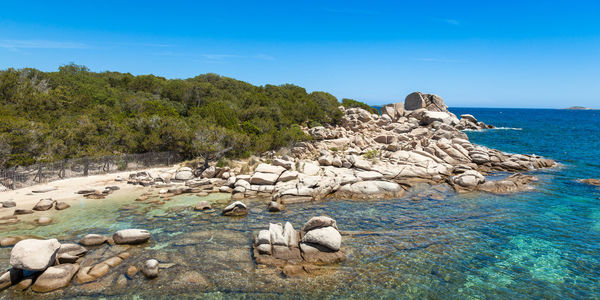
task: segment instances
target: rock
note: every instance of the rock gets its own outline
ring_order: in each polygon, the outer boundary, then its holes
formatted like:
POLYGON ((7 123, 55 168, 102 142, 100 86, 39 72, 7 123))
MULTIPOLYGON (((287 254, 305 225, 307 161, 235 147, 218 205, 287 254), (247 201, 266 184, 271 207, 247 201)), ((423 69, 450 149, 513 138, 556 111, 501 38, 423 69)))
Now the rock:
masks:
POLYGON ((189 180, 194 178, 194 175, 192 169, 188 167, 182 167, 177 170, 174 177, 175 180, 184 181, 189 180))
POLYGON ((150 260, 145 261, 142 267, 142 272, 145 277, 149 279, 152 279, 158 277, 159 267, 159 263, 158 261, 154 259, 150 259, 150 260))
MULTIPOLYGON (((258 172, 257 172, 250 178, 250 184, 263 185, 272 185, 276 182, 280 175, 280 174, 258 172)), ((281 167, 281 168, 285 170, 285 169, 281 167)))
POLYGON ((600 179, 582 179, 578 181, 580 181, 580 182, 592 185, 599 185, 600 187, 600 179))
POLYGON ((53 186, 49 186, 47 187, 42 187, 32 190, 32 193, 44 193, 52 191, 57 190, 57 187, 53 186))
POLYGON ((6 200, 8 201, 2 201, 1 204, 2 202, 2 207, 7 208, 15 207, 16 206, 16 202, 11 200, 6 200))
POLYGON ((86 234, 79 242, 80 244, 86 246, 95 246, 103 244, 108 241, 108 237, 98 234, 86 234))
POLYGON ((56 210, 62 210, 66 209, 70 207, 70 205, 64 202, 56 202, 55 207, 56 210))
POLYGON ((117 256, 114 256, 102 262, 113 268, 119 265, 123 262, 123 259, 117 256))
POLYGON ((86 266, 88 267, 82 267, 76 275, 76 279, 75 280, 77 284, 81 284, 89 282, 94 281, 96 278, 88 274, 92 267, 90 266, 86 266))
POLYGON ((198 211, 211 209, 211 204, 209 202, 205 201, 201 201, 194 206, 194 210, 198 211))
POLYGON ((280 176, 279 175, 278 182, 285 182, 297 179, 298 177, 298 172, 296 171, 289 171, 285 170, 280 176))
POLYGON ((132 278, 136 275, 139 270, 138 268, 132 265, 127 268, 126 273, 127 277, 131 279, 132 278))
POLYGON ((19 237, 7 237, 0 239, 0 246, 3 247, 12 246, 19 242, 22 239, 19 237))
POLYGON ((458 175, 451 178, 451 182, 456 186, 463 188, 472 189, 485 182, 485 177, 480 173, 476 171, 472 170, 468 170, 463 173, 458 175))
POLYGON ((376 180, 384 178, 382 177, 384 176, 380 173, 375 171, 362 171, 356 173, 356 177, 360 180, 365 181, 376 180))
POLYGON ((147 242, 150 238, 150 234, 147 230, 137 229, 126 229, 124 230, 119 230, 113 235, 113 239, 116 244, 139 244, 147 242))
POLYGON ((286 222, 283 228, 283 236, 286 241, 287 246, 292 247, 298 247, 299 241, 299 234, 293 227, 291 223, 287 222, 286 222))
POLYGON ((14 268, 32 271, 43 271, 55 262, 57 252, 61 245, 56 239, 45 240, 27 239, 18 242, 11 251, 10 261, 10 265, 14 268))
POLYGON ((107 274, 110 269, 110 267, 108 264, 104 263, 100 263, 95 265, 86 273, 90 276, 95 279, 97 279, 107 274))
POLYGON ((52 208, 54 203, 55 202, 50 199, 41 199, 33 208, 34 211, 44 211, 48 210, 52 208))
POLYGON ((5 272, 0 275, 0 291, 1 291, 19 282, 20 282, 23 277, 23 270, 13 268, 5 272))
POLYGON ((93 189, 83 189, 85 190, 80 190, 77 192, 75 193, 83 195, 93 194, 97 192, 97 190, 93 189))
POLYGON ((35 211, 32 210, 24 209, 17 209, 14 211, 14 215, 20 215, 31 214, 35 211))
POLYGON ((259 254, 263 254, 270 255, 272 254, 272 246, 269 244, 259 244, 256 248, 259 254))
POLYGON ((261 163, 256 167, 255 172, 262 173, 274 174, 278 176, 286 170, 287 169, 281 166, 276 166, 263 163, 261 163))
POLYGON ((37 223, 41 225, 46 225, 52 223, 52 219, 49 217, 43 217, 45 216, 41 217, 37 219, 37 223))
POLYGON ((204 178, 211 178, 215 177, 215 176, 217 172, 216 168, 214 166, 210 166, 202 172, 201 177, 204 178))
POLYGON ((266 244, 271 244, 270 230, 261 230, 257 235, 255 242, 257 245, 266 244))
POLYGON ((43 272, 35 281, 31 289, 36 292, 47 292, 62 288, 67 286, 75 275, 79 269, 79 264, 61 264, 61 265, 50 267, 43 272))
POLYGON ((326 247, 331 250, 336 251, 340 250, 341 242, 341 236, 338 230, 333 227, 323 227, 314 229, 313 229, 305 233, 302 239, 302 243, 308 243, 317 244, 326 247))
POLYGON ((283 210, 284 210, 284 205, 276 201, 271 201, 268 206, 268 210, 271 212, 279 212, 283 210))
POLYGON ((288 170, 292 169, 293 165, 293 162, 291 161, 280 159, 276 159, 273 161, 273 165, 276 166, 280 166, 288 170))
POLYGON ((461 117, 459 118, 464 119, 470 122, 474 123, 478 123, 478 121, 473 115, 469 114, 463 114, 459 116, 461 117))
POLYGON ((224 208, 222 214, 225 216, 244 216, 248 214, 248 210, 246 205, 239 201, 237 201, 233 203, 224 208))
POLYGON ((284 237, 283 234, 283 228, 281 224, 276 224, 270 223, 269 226, 270 240, 272 245, 288 246, 287 241, 284 237))
POLYGON ((407 110, 415 110, 423 108, 427 107, 426 106, 426 102, 423 98, 421 93, 419 92, 415 92, 410 94, 405 98, 404 104, 404 108, 407 110))
POLYGON ((302 231, 307 232, 313 229, 315 229, 325 227, 332 227, 336 229, 337 229, 336 221, 333 219, 329 217, 325 216, 316 216, 318 217, 313 217, 303 226, 302 231))
POLYGON ((341 262, 345 260, 346 258, 345 254, 341 251, 332 251, 325 247, 315 244, 304 243, 300 243, 300 249, 302 254, 302 258, 308 263, 327 264, 331 264, 341 262))

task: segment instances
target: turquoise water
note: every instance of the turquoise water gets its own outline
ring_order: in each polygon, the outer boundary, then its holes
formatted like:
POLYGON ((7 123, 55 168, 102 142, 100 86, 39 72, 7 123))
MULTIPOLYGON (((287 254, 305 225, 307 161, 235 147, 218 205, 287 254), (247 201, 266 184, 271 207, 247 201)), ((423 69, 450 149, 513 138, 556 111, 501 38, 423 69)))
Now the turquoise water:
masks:
MULTIPOLYGON (((126 196, 121 199, 108 199, 82 204, 63 212, 55 224, 39 227, 27 223, 0 228, 0 236, 30 234, 42 237, 57 237, 62 241, 75 241, 86 233, 110 233, 117 229, 133 227, 149 229, 153 234, 150 245, 131 247, 132 257, 97 283, 71 286, 47 297, 166 298, 211 298, 220 299, 243 298, 357 298, 472 299, 501 298, 508 299, 541 298, 556 299, 575 298, 600 299, 600 188, 575 182, 577 178, 600 177, 600 112, 543 110, 453 109, 454 113, 471 113, 486 123, 514 128, 468 133, 473 142, 511 152, 540 154, 561 162, 561 168, 535 172, 540 179, 536 191, 502 196, 475 193, 458 195, 446 192, 443 187, 421 186, 401 199, 380 201, 350 201, 336 200, 290 205, 282 213, 267 213, 267 200, 249 200, 250 214, 242 219, 219 216, 220 209, 228 203, 227 196, 214 195, 209 198, 216 209, 206 212, 196 212, 189 208, 202 198, 192 195, 177 197, 162 205, 133 201, 137 195, 126 196), (285 278, 277 269, 257 267, 250 253, 253 232, 267 227, 269 222, 291 222, 297 229, 312 216, 323 214, 335 217, 344 237, 343 246, 348 255, 348 261, 331 268, 331 272, 316 278, 285 278), (163 263, 174 263, 172 267, 162 270, 158 279, 150 281, 138 277, 120 282, 119 277, 129 264, 138 264, 147 258, 156 258, 163 263), (202 279, 191 282, 183 275, 191 272, 202 279)), ((25 293, 9 289, 0 293, 3 298, 35 298, 36 294, 29 291, 25 293)), ((110 250, 109 245, 91 249, 88 260, 98 259, 101 252, 110 250)), ((0 250, 0 266, 8 266, 9 247, 0 250)))

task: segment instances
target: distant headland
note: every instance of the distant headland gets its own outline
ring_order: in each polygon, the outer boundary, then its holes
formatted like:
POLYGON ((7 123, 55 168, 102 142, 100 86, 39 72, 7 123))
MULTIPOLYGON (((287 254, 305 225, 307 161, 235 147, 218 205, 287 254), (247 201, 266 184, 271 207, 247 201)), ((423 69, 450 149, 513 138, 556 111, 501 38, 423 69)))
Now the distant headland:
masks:
POLYGON ((566 108, 562 108, 565 110, 596 110, 593 108, 591 108, 579 106, 573 106, 566 108))

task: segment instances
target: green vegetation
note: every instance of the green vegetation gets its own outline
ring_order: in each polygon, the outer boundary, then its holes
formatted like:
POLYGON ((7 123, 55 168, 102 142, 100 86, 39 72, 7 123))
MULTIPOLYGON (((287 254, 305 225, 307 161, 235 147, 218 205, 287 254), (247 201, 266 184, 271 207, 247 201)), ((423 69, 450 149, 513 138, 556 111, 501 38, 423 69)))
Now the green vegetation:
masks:
POLYGON ((372 160, 377 157, 378 153, 378 150, 376 149, 373 149, 366 151, 364 155, 363 153, 363 156, 365 159, 372 160))
POLYGON ((379 114, 379 113, 377 109, 378 108, 372 107, 362 102, 360 102, 356 100, 344 98, 343 100, 342 98, 342 105, 346 108, 359 108, 364 109, 374 114, 379 114))
MULTIPOLYGON (((95 73, 82 66, 72 64, 59 67, 59 72, 44 72, 34 69, 9 69, 0 71, 0 167, 46 162, 68 158, 157 151, 177 151, 187 158, 199 156, 213 161, 224 157, 246 157, 252 154, 275 149, 310 138, 301 130, 301 126, 315 126, 338 123, 343 113, 337 108, 340 104, 334 96, 324 92, 307 93, 303 88, 289 84, 278 86, 254 86, 244 82, 214 74, 206 74, 187 79, 171 79, 150 75, 133 76, 127 73, 109 72, 95 73)), ((361 102, 343 100, 345 106, 369 107, 361 102)))

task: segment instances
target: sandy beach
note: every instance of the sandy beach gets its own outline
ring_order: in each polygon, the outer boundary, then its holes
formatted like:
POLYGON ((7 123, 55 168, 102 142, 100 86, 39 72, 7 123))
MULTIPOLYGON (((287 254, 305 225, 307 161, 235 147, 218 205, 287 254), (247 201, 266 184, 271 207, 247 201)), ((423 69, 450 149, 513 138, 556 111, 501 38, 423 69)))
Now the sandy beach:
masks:
MULTIPOLYGON (((76 193, 81 190, 88 189, 102 190, 108 186, 118 186, 120 189, 114 192, 120 194, 143 190, 146 188, 138 185, 129 185, 126 181, 114 181, 118 176, 125 179, 131 174, 138 171, 127 171, 123 172, 71 178, 41 184, 15 190, 11 190, 0 193, 0 201, 5 201, 10 200, 16 202, 16 207, 6 208, 0 208, 0 218, 14 214, 15 209, 32 209, 40 199, 51 198, 52 200, 61 201, 71 204, 79 201, 84 198, 87 201, 99 201, 92 199, 87 199, 76 193), (41 190, 48 187, 55 187, 55 190, 42 193, 35 193, 32 191, 41 190)), ((176 169, 176 166, 168 167, 155 168, 144 170, 152 174, 168 172, 176 169)))

